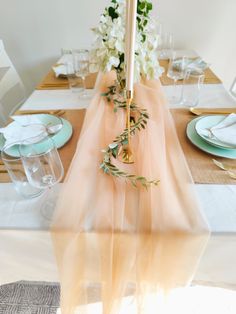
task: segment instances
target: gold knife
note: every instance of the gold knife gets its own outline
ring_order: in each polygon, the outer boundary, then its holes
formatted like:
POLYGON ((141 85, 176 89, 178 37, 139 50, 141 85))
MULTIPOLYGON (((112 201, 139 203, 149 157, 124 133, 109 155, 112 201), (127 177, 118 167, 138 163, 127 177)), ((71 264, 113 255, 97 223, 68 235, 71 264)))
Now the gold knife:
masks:
POLYGON ((33 114, 50 114, 61 115, 59 114, 66 112, 63 110, 18 110, 13 114, 16 115, 25 115, 30 114, 28 115, 33 114))
POLYGON ((191 109, 190 107, 190 112, 196 115, 209 114, 225 114, 236 113, 236 108, 198 108, 192 107, 191 109))

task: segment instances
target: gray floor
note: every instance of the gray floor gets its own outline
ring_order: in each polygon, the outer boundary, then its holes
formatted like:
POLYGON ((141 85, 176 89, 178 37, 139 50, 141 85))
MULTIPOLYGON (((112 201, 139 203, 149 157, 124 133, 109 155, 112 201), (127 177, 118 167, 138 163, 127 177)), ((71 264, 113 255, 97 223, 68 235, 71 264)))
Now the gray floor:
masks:
POLYGON ((3 314, 56 314, 57 310, 59 306, 60 294, 60 287, 58 283, 44 282, 40 282, 20 281, 13 283, 7 284, 0 286, 0 313, 3 314))

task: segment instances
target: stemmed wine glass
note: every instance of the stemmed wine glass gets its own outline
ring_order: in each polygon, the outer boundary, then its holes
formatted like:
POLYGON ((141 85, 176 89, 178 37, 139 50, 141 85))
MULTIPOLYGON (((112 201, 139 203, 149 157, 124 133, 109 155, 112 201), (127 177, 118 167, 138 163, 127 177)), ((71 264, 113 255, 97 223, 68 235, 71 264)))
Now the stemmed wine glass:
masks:
POLYGON ((83 86, 83 90, 80 94, 80 97, 83 98, 87 98, 91 97, 91 96, 86 89, 86 84, 85 82, 86 76, 90 75, 89 74, 89 51, 85 49, 75 49, 77 50, 72 50, 72 53, 74 62, 74 66, 76 74, 76 76, 80 77, 82 78, 83 86))
MULTIPOLYGON (((19 147, 21 158, 25 171, 28 180, 31 185, 37 188, 47 190, 48 194, 52 187, 59 183, 63 177, 64 171, 62 163, 60 157, 53 139, 48 136, 36 144, 26 140, 22 142, 19 147)), ((41 212, 45 219, 50 219, 52 215, 55 206, 54 202, 47 197, 47 199, 42 205, 41 212)))
POLYGON ((170 60, 169 63, 167 74, 168 77, 174 80, 173 93, 172 97, 169 100, 171 104, 176 104, 180 103, 181 99, 181 92, 179 98, 177 95, 177 91, 176 86, 177 80, 179 80, 184 79, 186 68, 186 58, 183 56, 177 56, 179 55, 175 52, 173 52, 170 60))

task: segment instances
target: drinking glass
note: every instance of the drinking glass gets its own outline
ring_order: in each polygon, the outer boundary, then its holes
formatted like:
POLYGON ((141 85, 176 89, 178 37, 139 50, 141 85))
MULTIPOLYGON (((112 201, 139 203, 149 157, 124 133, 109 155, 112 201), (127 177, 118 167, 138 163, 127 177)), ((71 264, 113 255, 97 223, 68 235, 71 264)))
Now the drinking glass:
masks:
POLYGON ((90 93, 86 90, 86 84, 85 80, 88 75, 89 75, 89 51, 85 49, 78 49, 72 51, 73 58, 75 71, 76 75, 77 76, 81 78, 83 83, 83 91, 80 95, 81 98, 86 98, 91 97, 90 93))
POLYGON ((167 74, 168 77, 172 79, 173 79, 174 83, 173 88, 173 92, 172 96, 169 100, 171 104, 176 104, 180 103, 181 99, 181 94, 180 92, 178 96, 177 93, 177 91, 176 84, 178 80, 184 79, 186 70, 186 59, 184 56, 180 56, 175 52, 173 52, 170 60, 169 63, 167 74))
POLYGON ((73 58, 72 54, 67 54, 65 55, 64 56, 64 62, 66 69, 66 75, 68 80, 69 86, 72 92, 81 93, 85 92, 84 91, 84 86, 82 78, 78 76, 76 72, 73 58))
POLYGON ((42 194, 44 190, 40 187, 36 187, 30 184, 26 175, 24 167, 21 158, 12 156, 11 148, 15 145, 19 144, 17 143, 12 143, 8 145, 7 145, 2 149, 1 153, 1 157, 3 162, 10 177, 14 187, 18 194, 25 198, 33 198, 38 196, 42 194))
POLYGON ((202 88, 204 81, 205 75, 204 77, 204 72, 200 69, 194 68, 196 69, 190 69, 186 71, 183 83, 182 92, 182 96, 181 105, 188 107, 195 107, 198 105, 200 96, 200 92, 202 88))
POLYGON ((174 43, 173 34, 169 33, 161 33, 159 39, 159 47, 158 47, 160 51, 159 54, 159 59, 168 59, 171 57, 174 47, 174 43))
MULTIPOLYGON (((64 171, 62 163, 58 152, 54 142, 52 138, 47 137, 40 142, 32 144, 27 141, 23 141, 20 145, 20 153, 22 161, 25 171, 27 177, 30 184, 36 188, 47 190, 49 195, 50 189, 56 184, 60 182, 64 175, 64 171)), ((47 197, 41 209, 41 213, 45 218, 50 219, 52 215, 55 206, 54 202, 47 197)))

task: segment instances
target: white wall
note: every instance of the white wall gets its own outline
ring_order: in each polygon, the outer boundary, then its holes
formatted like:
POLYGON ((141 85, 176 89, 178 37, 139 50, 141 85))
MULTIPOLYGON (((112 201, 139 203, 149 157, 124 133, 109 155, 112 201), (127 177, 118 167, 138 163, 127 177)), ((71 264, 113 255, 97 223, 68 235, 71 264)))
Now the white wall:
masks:
MULTIPOLYGON (((3 40, 7 51, 26 85, 28 93, 33 90, 36 85, 47 72, 50 67, 59 57, 61 47, 89 47, 92 39, 91 27, 96 26, 101 13, 110 0, 11 0, 0 0, 0 36, 3 40)), ((236 12, 236 0, 153 0, 154 6, 154 16, 159 17, 168 31, 174 32, 176 47, 189 48, 195 49, 211 64, 215 71, 225 82, 228 87, 236 73, 236 38, 235 34, 236 22, 234 16, 236 12)))

